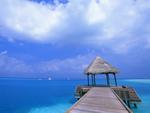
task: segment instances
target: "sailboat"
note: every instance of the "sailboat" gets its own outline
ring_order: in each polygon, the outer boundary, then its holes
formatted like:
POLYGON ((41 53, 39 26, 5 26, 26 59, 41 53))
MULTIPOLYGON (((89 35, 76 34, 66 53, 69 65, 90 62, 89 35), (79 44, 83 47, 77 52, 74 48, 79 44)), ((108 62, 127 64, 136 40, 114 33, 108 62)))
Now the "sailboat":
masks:
POLYGON ((48 77, 48 80, 52 80, 52 78, 50 77, 48 77))

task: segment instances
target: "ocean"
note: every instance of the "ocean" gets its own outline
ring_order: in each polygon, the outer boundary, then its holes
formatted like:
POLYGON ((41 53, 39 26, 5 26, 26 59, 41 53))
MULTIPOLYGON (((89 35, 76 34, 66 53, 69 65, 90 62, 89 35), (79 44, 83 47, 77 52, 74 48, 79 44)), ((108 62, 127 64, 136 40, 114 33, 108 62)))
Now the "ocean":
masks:
MULTIPOLYGON (((63 113, 71 107, 76 101, 74 98, 74 94, 76 86, 79 85, 86 84, 86 80, 26 80, 4 79, 0 79, 0 113, 63 113)), ((133 109, 134 113, 150 113, 150 79, 119 79, 118 82, 119 85, 125 85, 134 87, 142 100, 142 102, 138 107, 137 109, 133 109)), ((97 81, 100 83, 104 83, 106 81, 102 80, 97 81)))

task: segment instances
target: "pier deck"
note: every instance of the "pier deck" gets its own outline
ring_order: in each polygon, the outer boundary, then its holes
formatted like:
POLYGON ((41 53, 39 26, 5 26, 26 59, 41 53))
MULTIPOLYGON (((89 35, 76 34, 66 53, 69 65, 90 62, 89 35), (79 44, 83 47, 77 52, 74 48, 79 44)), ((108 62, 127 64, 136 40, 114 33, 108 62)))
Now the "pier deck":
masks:
POLYGON ((107 87, 94 87, 90 89, 83 97, 79 99, 80 100, 76 102, 66 113, 133 113, 122 101, 119 97, 120 96, 117 96, 111 88, 107 87))

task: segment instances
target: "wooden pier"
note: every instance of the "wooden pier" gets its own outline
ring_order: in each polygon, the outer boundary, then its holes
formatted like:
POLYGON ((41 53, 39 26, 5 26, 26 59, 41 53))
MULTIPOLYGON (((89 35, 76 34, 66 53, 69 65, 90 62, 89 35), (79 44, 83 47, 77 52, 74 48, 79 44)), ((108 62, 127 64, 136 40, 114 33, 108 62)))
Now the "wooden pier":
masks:
POLYGON ((97 56, 90 65, 86 68, 84 73, 87 75, 87 86, 78 86, 76 91, 75 98, 80 99, 65 113, 133 113, 130 109, 130 104, 134 104, 135 108, 136 106, 136 104, 141 102, 141 101, 136 92, 132 87, 120 86, 117 85, 117 83, 116 74, 119 72, 118 69, 113 66, 104 60, 100 57, 97 56), (96 75, 98 75, 99 74, 104 74, 106 75, 107 85, 106 84, 102 85, 97 85, 96 80, 96 75), (110 75, 113 75, 115 84, 115 86, 110 83, 110 75), (90 83, 90 79, 91 77, 91 81, 90 83))
POLYGON ((110 87, 91 87, 89 91, 74 104, 66 113, 133 113, 120 98, 110 87))

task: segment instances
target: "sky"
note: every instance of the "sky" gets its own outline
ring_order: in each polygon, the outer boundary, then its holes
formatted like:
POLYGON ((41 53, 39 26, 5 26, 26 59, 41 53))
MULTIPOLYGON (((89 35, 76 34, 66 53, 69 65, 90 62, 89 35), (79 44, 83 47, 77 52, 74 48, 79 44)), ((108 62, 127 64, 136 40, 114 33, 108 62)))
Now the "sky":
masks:
POLYGON ((88 65, 96 56, 100 56, 111 64, 119 69, 118 77, 123 78, 150 78, 150 13, 150 0, 12 0, 1 0, 0 3, 0 77, 34 78, 43 78, 52 77, 52 79, 78 79, 85 78, 84 70, 88 65))

